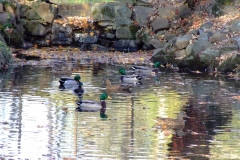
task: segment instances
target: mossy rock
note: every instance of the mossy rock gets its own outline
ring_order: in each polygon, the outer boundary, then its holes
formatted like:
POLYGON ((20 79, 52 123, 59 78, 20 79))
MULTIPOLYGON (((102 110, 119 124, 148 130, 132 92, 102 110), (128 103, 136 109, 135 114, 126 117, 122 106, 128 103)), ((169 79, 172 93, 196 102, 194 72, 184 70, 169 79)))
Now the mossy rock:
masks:
POLYGON ((17 47, 21 47, 21 49, 24 45, 24 41, 20 34, 19 35, 18 31, 13 28, 10 28, 13 30, 10 32, 5 29, 3 30, 2 31, 4 38, 8 44, 9 45, 10 45, 17 47))
POLYGON ((0 41, 0 68, 1 70, 3 66, 8 64, 12 62, 13 58, 12 60, 12 54, 10 49, 6 44, 5 42, 0 41))
POLYGON ((231 57, 227 59, 223 62, 221 64, 218 69, 219 71, 227 73, 225 72, 233 72, 236 67, 237 69, 237 67, 240 63, 240 55, 236 54, 237 55, 234 55, 231 57))

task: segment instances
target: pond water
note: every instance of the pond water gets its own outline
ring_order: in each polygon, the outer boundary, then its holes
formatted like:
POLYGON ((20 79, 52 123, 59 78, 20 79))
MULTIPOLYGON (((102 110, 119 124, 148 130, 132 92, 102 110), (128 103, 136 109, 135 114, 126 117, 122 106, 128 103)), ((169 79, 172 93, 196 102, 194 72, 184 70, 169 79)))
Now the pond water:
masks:
MULTIPOLYGON (((180 73, 162 69, 158 76, 160 81, 156 81, 154 77, 145 77, 141 86, 134 87, 129 94, 119 92, 111 94, 112 99, 106 100, 108 119, 101 119, 98 112, 75 112, 77 97, 71 90, 60 90, 58 80, 61 75, 55 72, 50 68, 40 68, 25 66, 17 66, 4 71, 0 75, 0 158, 11 159, 114 159, 234 159, 240 159, 240 151, 239 147, 240 141, 240 103, 239 99, 240 91, 240 86, 239 82, 225 76, 206 76, 199 74, 180 73), (184 127, 178 130, 173 130, 163 126, 155 126, 157 118, 175 118, 183 110, 188 116, 184 127)), ((109 79, 114 83, 119 83, 119 76, 117 72, 120 67, 129 68, 129 66, 103 66, 100 70, 90 65, 76 67, 73 72, 66 75, 72 77, 77 74, 81 74, 81 80, 84 84, 85 94, 82 99, 99 101, 100 94, 105 92, 105 79, 109 79)))

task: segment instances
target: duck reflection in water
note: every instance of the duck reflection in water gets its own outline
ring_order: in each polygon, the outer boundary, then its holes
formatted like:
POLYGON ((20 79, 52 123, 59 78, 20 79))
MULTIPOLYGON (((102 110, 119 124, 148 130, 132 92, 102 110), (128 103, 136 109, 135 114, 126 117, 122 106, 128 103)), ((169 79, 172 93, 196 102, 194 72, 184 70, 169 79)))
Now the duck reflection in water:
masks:
POLYGON ((175 132, 179 135, 183 135, 184 134, 183 131, 182 131, 185 126, 185 125, 186 118, 189 118, 186 114, 185 112, 181 112, 177 115, 177 119, 165 118, 157 118, 156 127, 159 128, 159 127, 164 130, 172 130, 177 131, 175 132))
POLYGON ((104 93, 100 95, 100 103, 96 102, 97 101, 87 100, 81 100, 76 103, 79 106, 76 109, 76 111, 81 112, 98 112, 99 110, 100 114, 100 117, 103 118, 107 118, 109 117, 105 114, 106 108, 106 104, 105 100, 108 98, 108 99, 112 99, 108 94, 104 93))

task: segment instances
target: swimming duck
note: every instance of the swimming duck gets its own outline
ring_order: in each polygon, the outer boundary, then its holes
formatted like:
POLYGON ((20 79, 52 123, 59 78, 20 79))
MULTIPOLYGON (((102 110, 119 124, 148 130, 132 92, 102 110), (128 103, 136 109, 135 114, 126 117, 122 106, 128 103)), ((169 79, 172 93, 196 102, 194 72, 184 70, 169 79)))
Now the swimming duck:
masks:
POLYGON ((78 101, 76 104, 79 106, 76 109, 76 111, 83 112, 95 112, 100 111, 100 117, 102 118, 107 115, 105 114, 106 108, 106 103, 105 101, 107 98, 112 99, 108 94, 104 93, 100 95, 100 103, 94 101, 88 100, 84 100, 78 101))
POLYGON ((141 76, 143 75, 133 75, 135 74, 131 75, 126 75, 126 72, 124 68, 120 68, 119 71, 120 74, 122 74, 120 80, 121 78, 121 82, 134 83, 138 82, 136 81, 141 81, 143 77, 141 76))
POLYGON ((157 121, 156 126, 160 126, 164 129, 168 128, 169 129, 180 129, 184 127, 186 119, 185 121, 185 118, 189 118, 186 114, 185 112, 181 112, 177 115, 177 119, 165 118, 158 118, 157 121))
POLYGON ((83 93, 84 93, 84 89, 82 88, 83 84, 84 83, 80 82, 79 83, 78 87, 73 90, 74 92, 78 97, 82 97, 83 93))
POLYGON ((62 86, 68 86, 71 85, 69 86, 78 85, 79 84, 81 77, 79 75, 75 75, 74 78, 61 77, 59 81, 61 87, 62 86))
POLYGON ((152 74, 150 75, 155 74, 157 74, 159 70, 160 65, 161 66, 160 62, 156 62, 152 67, 153 68, 151 68, 144 66, 133 66, 129 69, 132 70, 135 72, 135 73, 143 75, 147 75, 152 74))
POLYGON ((112 85, 110 81, 110 80, 107 79, 105 82, 106 84, 106 89, 107 93, 115 92, 120 91, 130 91, 130 88, 132 88, 133 84, 125 84, 123 83, 119 85, 112 85))

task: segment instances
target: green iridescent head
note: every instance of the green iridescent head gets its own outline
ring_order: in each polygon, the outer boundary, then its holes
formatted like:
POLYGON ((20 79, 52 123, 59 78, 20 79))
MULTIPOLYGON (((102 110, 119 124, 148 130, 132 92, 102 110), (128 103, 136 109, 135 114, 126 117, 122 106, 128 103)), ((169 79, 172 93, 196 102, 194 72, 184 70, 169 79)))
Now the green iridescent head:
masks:
POLYGON ((153 68, 159 68, 160 66, 160 62, 156 62, 153 66, 153 68))
POLYGON ((126 73, 124 68, 120 68, 119 70, 119 74, 120 73, 123 75, 127 74, 126 73))
POLYGON ((100 100, 104 100, 108 98, 111 99, 110 95, 109 97, 108 94, 104 93, 100 95, 100 100))
POLYGON ((74 80, 79 81, 80 81, 81 78, 80 75, 75 75, 74 80))

